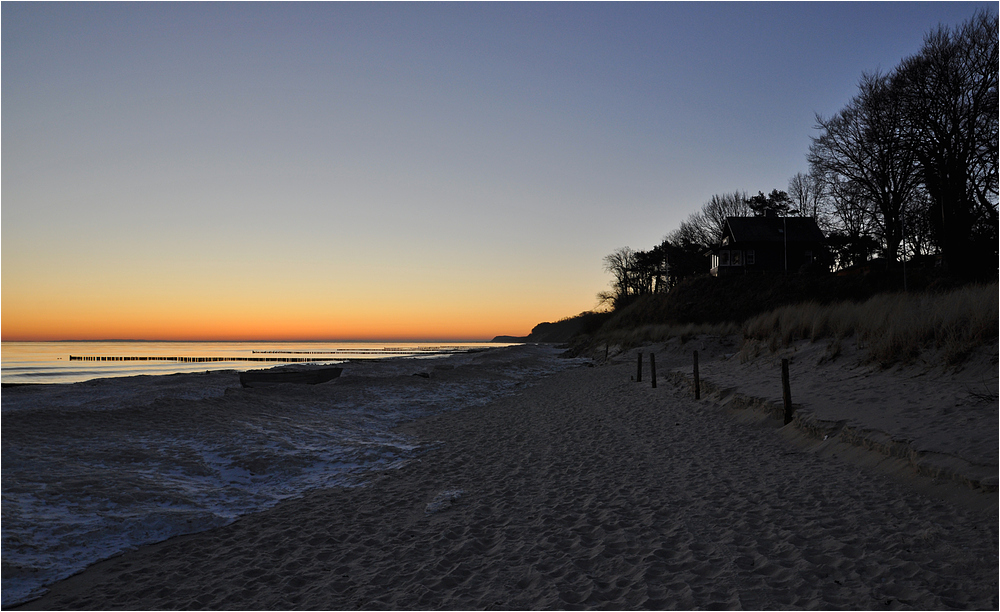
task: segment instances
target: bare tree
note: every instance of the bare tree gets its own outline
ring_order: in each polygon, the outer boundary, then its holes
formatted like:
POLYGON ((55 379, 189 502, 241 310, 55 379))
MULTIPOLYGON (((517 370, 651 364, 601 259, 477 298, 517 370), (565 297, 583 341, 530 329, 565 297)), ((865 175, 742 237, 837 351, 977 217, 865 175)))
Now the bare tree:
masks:
POLYGON ((904 218, 905 253, 912 257, 930 255, 938 251, 938 246, 934 238, 934 234, 930 221, 933 211, 933 201, 924 189, 913 201, 904 218))
POLYGON ((732 217, 750 216, 752 211, 748 203, 749 198, 745 192, 736 191, 732 193, 712 196, 710 200, 703 206, 701 213, 702 219, 706 226, 705 233, 708 237, 708 244, 713 245, 721 243, 724 234, 726 219, 732 217))
POLYGON ((860 92, 846 107, 829 119, 817 116, 817 128, 821 130, 820 136, 812 139, 808 159, 814 174, 854 184, 863 198, 873 202, 877 211, 876 220, 883 238, 883 254, 889 266, 896 262, 902 237, 900 216, 906 205, 914 196, 919 184, 915 156, 901 130, 903 109, 901 102, 893 89, 887 76, 876 74, 864 74, 859 87, 860 92))
MULTIPOLYGON (((942 26, 927 36, 920 53, 905 60, 897 70, 893 83, 905 108, 906 135, 919 163, 921 178, 934 203, 930 223, 941 244, 946 264, 956 273, 967 273, 977 266, 977 251, 996 250, 998 222, 997 203, 998 113, 998 18, 980 12, 957 29, 942 26)), ((996 258, 991 256, 990 266, 995 266, 996 258)))
POLYGON ((706 219, 703 213, 699 211, 690 215, 686 220, 681 222, 677 230, 668 234, 667 239, 670 243, 676 246, 687 246, 696 245, 707 248, 717 243, 716 234, 712 227, 712 223, 706 219))
POLYGON ((611 292, 602 292, 598 294, 598 299, 602 302, 610 302, 613 307, 620 307, 631 294, 632 284, 631 274, 635 264, 635 252, 627 246, 618 249, 603 258, 604 270, 612 275, 611 292))
POLYGON ((810 216, 820 223, 820 217, 821 207, 826 189, 822 180, 813 175, 799 172, 790 179, 787 192, 796 208, 805 216, 810 216))
POLYGON ((716 246, 721 242, 724 234, 726 219, 732 217, 749 216, 753 214, 746 192, 736 191, 731 193, 712 196, 709 201, 705 203, 700 211, 691 214, 686 220, 682 222, 677 230, 667 235, 666 239, 673 247, 682 247, 696 245, 705 248, 716 246))
POLYGON ((877 244, 873 238, 876 214, 872 202, 866 198, 858 184, 833 174, 824 180, 825 190, 827 196, 824 200, 829 210, 830 224, 828 243, 834 255, 836 267, 842 268, 865 263, 877 244))

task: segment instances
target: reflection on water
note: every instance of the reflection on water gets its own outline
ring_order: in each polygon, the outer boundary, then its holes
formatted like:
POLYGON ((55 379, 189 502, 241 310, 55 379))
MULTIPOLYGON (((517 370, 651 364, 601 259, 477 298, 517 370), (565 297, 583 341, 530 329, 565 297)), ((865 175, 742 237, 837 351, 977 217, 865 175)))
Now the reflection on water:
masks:
POLYGON ((244 370, 295 362, 336 363, 351 359, 376 359, 401 356, 432 357, 502 345, 490 343, 455 343, 297 342, 147 342, 106 341, 102 342, 2 342, 2 383, 69 383, 101 378, 141 375, 157 375, 200 372, 225 369, 244 370))

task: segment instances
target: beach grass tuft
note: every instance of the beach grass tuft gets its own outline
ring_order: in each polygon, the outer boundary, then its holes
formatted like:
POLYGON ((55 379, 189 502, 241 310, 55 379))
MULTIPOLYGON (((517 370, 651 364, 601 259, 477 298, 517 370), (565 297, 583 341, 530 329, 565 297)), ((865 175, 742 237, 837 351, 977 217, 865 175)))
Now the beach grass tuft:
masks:
POLYGON ((993 341, 998 337, 998 284, 968 286, 945 293, 890 293, 877 295, 862 302, 842 302, 830 304, 811 302, 781 307, 747 320, 742 327, 744 340, 764 343, 772 352, 800 340, 819 341, 828 338, 837 353, 844 339, 852 338, 864 352, 867 362, 887 367, 899 363, 912 363, 925 349, 940 349, 947 366, 959 365, 978 347, 993 341))

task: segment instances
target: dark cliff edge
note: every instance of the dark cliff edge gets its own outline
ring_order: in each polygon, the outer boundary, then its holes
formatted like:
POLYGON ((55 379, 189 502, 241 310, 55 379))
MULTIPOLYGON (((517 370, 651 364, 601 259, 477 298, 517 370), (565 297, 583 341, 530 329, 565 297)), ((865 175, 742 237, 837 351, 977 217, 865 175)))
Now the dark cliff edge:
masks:
POLYGON ((540 323, 534 327, 529 335, 521 337, 515 336, 497 336, 491 341, 500 343, 507 342, 567 343, 577 335, 594 333, 612 314, 608 312, 585 312, 578 315, 555 322, 546 322, 540 323))

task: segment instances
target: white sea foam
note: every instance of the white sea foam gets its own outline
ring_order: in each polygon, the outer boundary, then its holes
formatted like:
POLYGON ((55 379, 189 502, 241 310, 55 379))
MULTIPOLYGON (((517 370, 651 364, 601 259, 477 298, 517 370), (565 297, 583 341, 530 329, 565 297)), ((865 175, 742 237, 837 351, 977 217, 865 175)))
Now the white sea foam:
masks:
POLYGON ((282 385, 272 389, 242 389, 234 372, 106 379, 74 384, 14 387, 3 390, 2 477, 3 606, 38 596, 46 585, 77 572, 92 563, 137 546, 226 524, 245 513, 262 510, 311 488, 362 484, 369 470, 396 468, 425 450, 391 430, 396 424, 439 412, 481 404, 514 391, 538 377, 581 364, 578 360, 559 359, 551 348, 524 346, 453 355, 439 360, 398 359, 347 363, 341 379, 315 386, 282 385))

